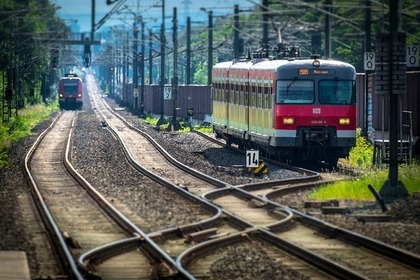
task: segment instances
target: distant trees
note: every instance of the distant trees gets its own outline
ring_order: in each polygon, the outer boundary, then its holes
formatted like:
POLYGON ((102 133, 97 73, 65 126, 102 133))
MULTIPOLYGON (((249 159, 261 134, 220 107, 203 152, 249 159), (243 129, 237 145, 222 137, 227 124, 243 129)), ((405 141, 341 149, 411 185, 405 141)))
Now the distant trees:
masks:
POLYGON ((51 4, 49 0, 2 0, 0 3, 0 47, 2 51, 0 53, 0 94, 2 105, 0 109, 3 117, 3 121, 8 119, 27 103, 38 103, 49 94, 49 82, 52 78, 50 69, 57 67, 60 46, 59 42, 60 38, 67 37, 65 34, 68 30, 61 19, 56 16, 56 9, 58 8, 51 4))

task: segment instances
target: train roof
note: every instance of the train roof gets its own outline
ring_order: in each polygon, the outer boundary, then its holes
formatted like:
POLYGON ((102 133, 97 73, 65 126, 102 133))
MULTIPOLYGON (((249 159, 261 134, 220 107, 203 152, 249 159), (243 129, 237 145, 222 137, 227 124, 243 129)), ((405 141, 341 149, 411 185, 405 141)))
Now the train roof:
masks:
POLYGON ((285 70, 290 69, 295 69, 303 67, 310 68, 314 68, 314 61, 320 62, 318 68, 335 68, 333 69, 341 68, 356 70, 352 65, 348 63, 330 59, 313 59, 307 58, 303 59, 297 58, 299 59, 280 59, 276 60, 262 59, 244 60, 236 62, 229 61, 227 62, 222 62, 215 65, 214 68, 219 69, 234 69, 267 70, 276 70, 281 68, 285 70))
POLYGON ((66 75, 62 77, 61 76, 60 81, 63 80, 63 81, 66 80, 78 80, 82 81, 82 79, 76 75, 70 75, 68 76, 66 75))

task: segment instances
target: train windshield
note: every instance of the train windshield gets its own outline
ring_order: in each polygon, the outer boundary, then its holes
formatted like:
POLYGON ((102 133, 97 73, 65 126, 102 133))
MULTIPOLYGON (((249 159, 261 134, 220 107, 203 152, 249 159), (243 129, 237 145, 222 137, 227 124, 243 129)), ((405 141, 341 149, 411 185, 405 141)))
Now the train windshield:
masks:
POLYGON ((292 80, 277 80, 277 95, 276 102, 284 104, 310 104, 314 102, 314 82, 310 80, 299 80, 296 78, 292 80))
POLYGON ((64 92, 67 93, 77 93, 78 91, 78 81, 63 81, 64 92))
POLYGON ((319 82, 319 102, 322 104, 353 104, 357 101, 355 99, 356 93, 355 82, 346 80, 339 80, 323 80, 319 82))

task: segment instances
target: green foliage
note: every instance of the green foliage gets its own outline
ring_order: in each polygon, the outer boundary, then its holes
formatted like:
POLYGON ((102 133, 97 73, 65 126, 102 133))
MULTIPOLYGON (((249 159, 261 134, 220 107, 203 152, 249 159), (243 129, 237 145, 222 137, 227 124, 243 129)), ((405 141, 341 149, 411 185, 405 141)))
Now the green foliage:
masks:
POLYGON ((361 134, 360 130, 357 130, 356 146, 351 149, 348 158, 343 161, 347 166, 355 168, 366 169, 370 169, 372 165, 373 159, 373 152, 374 148, 372 144, 363 136, 361 134))
MULTIPOLYGON (((359 129, 357 133, 356 146, 351 149, 349 157, 343 161, 344 164, 350 167, 365 171, 365 174, 352 180, 341 181, 333 184, 329 184, 316 190, 308 196, 311 198, 321 200, 332 199, 373 200, 374 199, 373 195, 369 190, 367 186, 370 184, 379 192, 382 187, 388 178, 388 168, 376 169, 372 167, 373 151, 373 145, 365 138, 361 134, 359 129)), ((414 192, 420 192, 420 186, 420 165, 418 163, 410 165, 399 165, 399 180, 402 181, 407 190, 410 194, 414 192)))
POLYGON ((5 166, 8 164, 8 159, 9 161, 8 155, 11 142, 10 141, 7 137, 9 129, 7 128, 9 127, 1 126, 0 124, 0 167, 5 166))
POLYGON ((150 115, 146 115, 146 118, 144 120, 140 120, 143 122, 147 124, 153 125, 156 126, 158 122, 158 119, 156 118, 154 118, 150 115))
POLYGON ((351 64, 356 68, 357 72, 362 72, 363 70, 363 62, 361 58, 360 59, 360 55, 357 51, 357 47, 358 47, 356 42, 352 42, 349 46, 345 47, 343 46, 339 46, 333 49, 333 56, 335 59, 343 61, 351 64))
POLYGON ((213 127, 211 126, 195 126, 194 129, 195 131, 199 131, 203 133, 213 133, 213 127))
POLYGON ((47 107, 42 104, 35 105, 18 111, 18 118, 13 118, 8 122, 0 124, 0 167, 6 167, 9 162, 9 157, 8 155, 10 147, 12 143, 30 135, 32 128, 42 121, 48 118, 51 114, 53 112, 58 110, 58 106, 57 103, 53 103, 52 105, 47 107))
MULTIPOLYGON (((0 87, 0 92, 4 92, 6 87, 12 87, 13 98, 20 99, 17 103, 18 109, 22 108, 27 104, 34 104, 42 102, 46 96, 46 91, 42 97, 41 90, 42 81, 47 81, 50 75, 51 65, 51 52, 61 45, 53 42, 67 38, 67 34, 70 30, 56 14, 56 7, 48 0, 28 0, 22 1, 2 0, 0 4, 0 9, 3 19, 0 23, 0 32, 1 36, 0 45, 2 52, 0 52, 0 73, 2 77, 0 87)), ((22 124, 16 123, 12 125, 20 126, 22 124)), ((4 109, 2 105, 0 112, 4 109)), ((45 84, 43 88, 48 88, 45 84)))
POLYGON ((195 73, 194 74, 194 83, 201 84, 207 84, 208 80, 208 74, 207 65, 206 65, 203 63, 201 63, 197 68, 195 73))
MULTIPOLYGON (((371 171, 362 176, 349 181, 342 181, 333 184, 329 184, 314 191, 307 197, 318 200, 337 199, 366 200, 374 200, 373 194, 369 191, 368 186, 369 184, 373 186, 378 193, 388 178, 388 169, 381 169, 379 170, 371 171)), ((420 176, 417 175, 420 173, 420 165, 415 164, 413 165, 403 165, 399 167, 399 180, 403 183, 409 194, 420 191, 420 176)))

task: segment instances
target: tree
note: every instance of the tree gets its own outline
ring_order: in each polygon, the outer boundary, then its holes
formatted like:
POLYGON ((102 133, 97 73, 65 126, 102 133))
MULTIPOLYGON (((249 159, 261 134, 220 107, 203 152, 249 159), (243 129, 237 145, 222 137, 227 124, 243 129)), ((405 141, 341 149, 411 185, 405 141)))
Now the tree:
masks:
POLYGON ((0 13, 5 19, 0 22, 0 46, 2 50, 0 54, 0 73, 6 82, 5 84, 0 82, 0 91, 4 93, 6 88, 11 89, 12 99, 8 101, 6 108, 11 112, 11 106, 15 108, 17 114, 17 109, 21 108, 29 100, 33 103, 41 102, 41 89, 42 81, 50 75, 51 57, 51 50, 59 48, 57 39, 67 37, 68 29, 62 20, 56 16, 56 7, 51 4, 49 0, 3 0, 0 4, 0 13))

